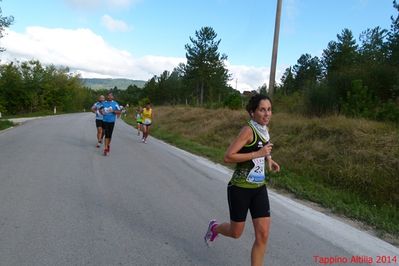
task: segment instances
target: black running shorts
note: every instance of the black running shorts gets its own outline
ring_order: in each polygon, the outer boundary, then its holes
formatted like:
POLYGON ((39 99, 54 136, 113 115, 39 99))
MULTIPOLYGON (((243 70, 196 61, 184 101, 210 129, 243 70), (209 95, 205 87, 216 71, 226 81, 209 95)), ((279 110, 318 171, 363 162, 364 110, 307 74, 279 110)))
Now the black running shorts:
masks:
POLYGON ((103 120, 97 119, 96 120, 96 127, 98 128, 99 127, 103 127, 103 120))
POLYGON ((103 120, 103 129, 105 138, 107 138, 111 139, 112 137, 112 135, 115 123, 113 122, 104 122, 103 120))
POLYGON ((248 210, 250 210, 251 215, 253 219, 264 217, 270 217, 270 207, 266 185, 256 188, 243 188, 235 186, 229 183, 227 191, 228 197, 228 201, 230 213, 230 219, 235 222, 245 222, 248 210))

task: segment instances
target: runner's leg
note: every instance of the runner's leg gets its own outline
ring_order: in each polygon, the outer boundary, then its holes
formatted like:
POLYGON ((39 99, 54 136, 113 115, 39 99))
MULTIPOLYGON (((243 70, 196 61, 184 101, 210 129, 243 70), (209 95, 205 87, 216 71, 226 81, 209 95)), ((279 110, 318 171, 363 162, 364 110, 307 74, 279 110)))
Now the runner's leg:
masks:
POLYGON ((259 218, 253 219, 253 223, 255 231, 255 240, 252 248, 251 255, 251 265, 254 266, 263 265, 264 263, 264 258, 266 251, 269 234, 270 222, 270 217, 261 217, 263 218, 259 218))

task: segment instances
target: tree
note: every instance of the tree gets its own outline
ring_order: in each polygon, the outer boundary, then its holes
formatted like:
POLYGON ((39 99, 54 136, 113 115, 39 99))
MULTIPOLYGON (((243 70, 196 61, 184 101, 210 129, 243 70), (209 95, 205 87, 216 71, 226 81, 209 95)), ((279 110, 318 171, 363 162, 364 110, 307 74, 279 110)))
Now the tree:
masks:
POLYGON ((388 35, 388 31, 379 27, 376 27, 372 29, 367 29, 366 31, 362 32, 360 36, 360 40, 362 44, 359 50, 360 54, 362 58, 362 64, 367 63, 379 64, 387 61, 387 57, 388 49, 387 44, 385 41, 388 35))
POLYGON ((267 86, 265 82, 261 87, 257 88, 259 89, 259 93, 264 95, 268 95, 267 90, 267 86))
POLYGON ((328 45, 327 49, 323 50, 323 56, 322 61, 327 75, 332 72, 336 71, 353 66, 356 62, 358 53, 358 47, 352 33, 349 29, 344 29, 341 33, 337 35, 338 42, 332 40, 328 45))
POLYGON ((359 58, 358 47, 352 33, 349 29, 344 29, 337 37, 338 41, 333 41, 329 43, 327 49, 323 51, 322 64, 324 68, 324 74, 328 81, 328 86, 336 91, 337 97, 345 101, 347 95, 347 91, 351 90, 353 80, 357 79, 359 69, 357 65, 359 58))
POLYGON ((89 108, 94 99, 89 90, 83 87, 78 76, 73 76, 69 74, 69 68, 57 68, 52 65, 45 67, 42 66, 39 61, 27 61, 29 62, 17 63, 12 62, 8 64, 0 66, 0 104, 3 112, 5 111, 9 114, 27 113, 38 111, 53 110, 54 106, 57 106, 57 110, 67 112, 76 111, 80 111, 84 108, 89 108))
POLYGON ((368 29, 361 34, 360 37, 362 44, 359 49, 360 57, 359 64, 360 72, 357 79, 361 79, 363 83, 368 89, 371 94, 377 97, 377 100, 385 102, 392 97, 392 89, 394 85, 395 79, 391 78, 395 76, 395 70, 389 63, 389 50, 387 41, 388 31, 379 27, 368 29))
POLYGON ((281 78, 281 84, 280 89, 281 89, 283 94, 286 95, 288 95, 294 92, 295 90, 295 81, 294 76, 292 71, 292 67, 289 67, 288 69, 287 67, 281 78))
POLYGON ((7 113, 15 114, 23 112, 23 108, 27 103, 27 98, 23 89, 23 84, 19 70, 18 66, 12 62, 6 65, 2 65, 0 68, 0 96, 3 107, 3 112, 7 110, 7 113))
POLYGON ((320 80, 322 72, 322 67, 318 57, 313 57, 309 54, 303 54, 298 60, 296 66, 295 64, 292 71, 294 75, 294 85, 296 90, 304 90, 306 86, 310 86, 312 84, 316 84, 320 80))
POLYGON ((396 0, 394 0, 393 3, 394 8, 398 11, 398 16, 397 14, 396 18, 393 16, 391 16, 391 27, 390 31, 388 35, 389 58, 391 64, 395 66, 399 66, 399 2, 398 4, 396 0))
POLYGON ((227 87, 227 82, 229 78, 228 70, 225 68, 224 61, 227 60, 227 55, 218 53, 218 47, 221 41, 220 39, 216 41, 217 35, 213 28, 209 27, 202 27, 200 30, 195 32, 195 38, 190 37, 191 44, 185 44, 187 63, 184 68, 185 73, 185 77, 187 80, 186 84, 194 87, 196 92, 197 98, 199 100, 199 104, 203 105, 205 96, 211 101, 215 101, 216 97, 227 87))
POLYGON ((398 4, 396 0, 394 0, 393 3, 394 8, 396 9, 398 13, 396 17, 392 16, 391 17, 392 24, 391 25, 391 29, 389 33, 388 41, 389 53, 389 64, 394 67, 395 75, 394 73, 393 78, 395 83, 393 87, 392 88, 392 97, 397 101, 399 100, 394 98, 399 98, 399 2, 398 4))
POLYGON ((143 91, 142 93, 142 89, 135 85, 129 85, 125 91, 122 91, 120 96, 120 100, 126 103, 128 103, 132 105, 137 105, 139 101, 142 97, 143 91))
MULTIPOLYGON (((0 37, 1 39, 4 35, 3 34, 4 30, 10 26, 14 21, 14 17, 12 16, 4 17, 2 14, 2 10, 0 7, 0 37)), ((0 48, 0 52, 3 52, 5 49, 1 47, 0 48)), ((1 3, 1 0, 0 1, 1 3)))

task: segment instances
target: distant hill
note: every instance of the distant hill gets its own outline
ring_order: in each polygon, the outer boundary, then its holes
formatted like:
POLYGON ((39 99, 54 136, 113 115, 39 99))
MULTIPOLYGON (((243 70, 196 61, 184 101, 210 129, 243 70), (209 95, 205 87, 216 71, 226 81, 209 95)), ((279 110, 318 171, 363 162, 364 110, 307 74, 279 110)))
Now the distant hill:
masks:
POLYGON ((85 86, 89 87, 94 90, 105 89, 111 89, 115 87, 115 85, 118 89, 122 90, 126 90, 129 85, 135 85, 140 88, 143 88, 146 82, 146 81, 139 80, 121 79, 113 79, 109 78, 105 79, 101 78, 81 78, 82 81, 85 86))

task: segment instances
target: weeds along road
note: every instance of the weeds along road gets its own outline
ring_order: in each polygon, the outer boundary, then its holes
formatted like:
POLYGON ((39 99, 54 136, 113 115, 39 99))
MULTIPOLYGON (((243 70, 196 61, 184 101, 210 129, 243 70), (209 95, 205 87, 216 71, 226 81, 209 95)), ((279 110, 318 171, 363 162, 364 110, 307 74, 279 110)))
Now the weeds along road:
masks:
MULTIPOLYGON (((116 123, 110 156, 104 157, 96 147, 94 114, 84 113, 29 120, 22 125, 0 133, 0 265, 249 265, 253 235, 252 225, 249 219, 243 236, 237 240, 219 237, 212 248, 205 247, 203 238, 209 219, 214 218, 223 221, 228 220, 228 209, 226 195, 226 184, 231 174, 230 170, 175 148, 153 138, 146 145, 140 142, 135 130, 120 120, 116 123)), ((352 256, 370 256, 375 263, 378 256, 399 256, 398 249, 380 240, 327 216, 270 191, 272 222, 266 265, 320 265, 321 258, 330 257, 351 260, 352 256)), ((371 265, 367 263, 356 263, 356 265, 371 265)))

